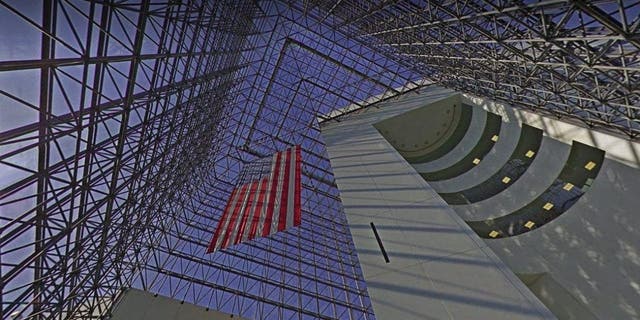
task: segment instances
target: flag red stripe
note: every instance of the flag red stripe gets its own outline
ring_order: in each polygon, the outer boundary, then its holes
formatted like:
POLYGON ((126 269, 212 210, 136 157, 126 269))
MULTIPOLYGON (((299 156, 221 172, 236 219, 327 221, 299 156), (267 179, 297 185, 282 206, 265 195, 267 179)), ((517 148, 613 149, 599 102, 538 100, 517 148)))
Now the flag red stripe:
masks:
POLYGON ((260 218, 263 208, 265 196, 267 193, 266 191, 268 180, 265 176, 260 182, 259 195, 254 213, 251 227, 248 239, 250 240, 255 237, 260 218))
POLYGON ((286 229, 287 212, 288 208, 288 200, 287 202, 288 195, 289 183, 291 164, 291 155, 293 152, 293 148, 285 151, 286 156, 284 173, 283 186, 280 196, 281 201, 280 202, 278 226, 278 232, 286 229))
POLYGON ((294 146, 287 150, 275 153, 272 158, 271 169, 269 176, 262 176, 235 188, 231 194, 212 238, 207 248, 207 254, 261 236, 268 236, 273 233, 285 230, 289 227, 301 225, 301 194, 302 188, 301 183, 302 167, 301 146, 294 146))
POLYGON ((239 226, 238 231, 235 237, 234 244, 238 244, 241 239, 245 229, 246 225, 248 219, 251 214, 251 210, 256 192, 259 185, 259 181, 254 181, 250 183, 249 196, 242 214, 242 219, 239 226))
POLYGON ((275 198, 277 191, 276 189, 279 175, 279 171, 281 158, 281 153, 276 153, 276 159, 274 172, 271 173, 271 187, 269 196, 269 200, 264 225, 262 232, 262 236, 268 236, 270 233, 270 229, 273 216, 275 198))
POLYGON ((221 230, 225 220, 228 216, 230 207, 237 192, 237 189, 234 189, 232 192, 230 197, 226 205, 221 218, 218 223, 218 225, 211 240, 206 252, 209 253, 213 252, 215 248, 215 245, 220 235, 221 230))
POLYGON ((245 183, 242 187, 239 200, 236 204, 233 211, 230 222, 225 231, 224 237, 222 243, 220 247, 222 249, 226 248, 228 244, 230 236, 234 228, 235 222, 244 201, 245 194, 249 185, 245 183))
POLYGON ((301 150, 300 146, 297 145, 295 155, 295 183, 294 206, 294 220, 293 225, 297 226, 301 224, 301 150))

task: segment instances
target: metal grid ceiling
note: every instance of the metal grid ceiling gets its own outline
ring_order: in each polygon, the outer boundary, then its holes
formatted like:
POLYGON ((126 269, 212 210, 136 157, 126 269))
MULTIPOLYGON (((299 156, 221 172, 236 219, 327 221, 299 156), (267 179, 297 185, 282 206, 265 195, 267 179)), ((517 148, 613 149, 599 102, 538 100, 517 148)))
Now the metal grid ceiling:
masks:
POLYGON ((374 319, 373 313, 315 118, 348 105, 367 107, 366 98, 383 93, 389 98, 401 93, 399 87, 431 80, 446 86, 636 138, 639 132, 639 3, 635 1, 438 1, 136 1, 0 1, 0 212, 1 318, 82 319, 107 315, 114 301, 130 286, 247 317, 290 319, 323 318, 374 319), (289 231, 206 256, 204 250, 243 164, 295 144, 303 145, 303 224, 289 231))

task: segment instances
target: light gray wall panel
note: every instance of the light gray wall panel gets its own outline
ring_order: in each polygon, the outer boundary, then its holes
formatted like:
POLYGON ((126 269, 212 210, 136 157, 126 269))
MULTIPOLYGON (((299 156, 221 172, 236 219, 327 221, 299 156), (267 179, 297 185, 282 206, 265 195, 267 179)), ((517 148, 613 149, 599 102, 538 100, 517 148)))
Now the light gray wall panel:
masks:
MULTIPOLYGON (((634 158, 621 153, 623 143, 600 137, 598 141, 607 141, 617 153, 605 161, 598 177, 591 188, 577 203, 561 216, 543 227, 515 237, 480 242, 472 237, 472 242, 461 240, 462 235, 469 236, 465 230, 447 216, 448 208, 427 184, 411 186, 416 176, 396 165, 392 165, 394 152, 383 152, 384 143, 362 131, 370 146, 375 143, 377 151, 342 161, 355 161, 359 176, 354 175, 344 168, 336 169, 336 177, 374 306, 386 318, 420 318, 416 308, 423 306, 433 309, 433 318, 442 318, 441 303, 450 318, 527 318, 531 310, 518 305, 518 292, 523 296, 532 294, 510 276, 504 276, 505 282, 495 280, 512 271, 533 274, 546 273, 549 278, 532 288, 565 319, 640 319, 640 206, 640 172, 636 169, 612 160, 634 158), (385 263, 368 224, 375 221, 393 263, 385 263), (493 258, 496 254, 507 264, 496 264, 493 258), (493 314, 497 310, 508 312, 509 316, 493 314), (510 289, 499 288, 509 282, 514 285, 510 289), (423 303, 416 303, 414 299, 421 299, 423 303)), ((480 220, 508 214, 524 206, 547 189, 562 169, 571 149, 569 133, 574 131, 563 129, 562 143, 545 135, 537 157, 523 176, 502 193, 476 204, 454 207, 461 217, 471 220, 480 220)), ((489 109, 512 121, 519 112, 489 104, 489 109)), ((545 118, 543 130, 558 135, 552 128, 570 127, 545 118)), ((466 174, 459 177, 462 184, 476 185, 478 177, 466 174)), ((490 166, 477 166, 478 174, 491 175, 496 169, 490 166)), ((329 151, 333 162, 333 152, 351 152, 340 148, 329 151)), ((583 136, 590 135, 576 129, 583 136)))
POLYGON ((518 275, 529 288, 533 292, 540 298, 559 319, 566 320, 597 320, 597 317, 593 314, 579 301, 569 292, 547 273, 530 276, 519 274, 518 275), (530 277, 530 280, 525 279, 530 277))
MULTIPOLYGON (((519 236, 495 240, 486 240, 489 245, 516 273, 546 273, 566 291, 560 294, 558 290, 551 290, 548 282, 541 290, 557 305, 557 301, 570 299, 580 304, 572 308, 568 302, 562 316, 572 318, 566 314, 581 315, 587 314, 600 319, 640 319, 640 226, 640 198, 637 191, 640 187, 640 173, 637 169, 607 158, 598 177, 591 188, 577 203, 561 216, 543 227, 519 236)), ((480 220, 507 214, 518 209, 543 192, 557 176, 564 165, 570 151, 571 133, 575 132, 580 137, 591 136, 582 129, 572 129, 564 129, 565 136, 559 136, 565 143, 552 139, 545 135, 538 156, 523 176, 505 191, 489 199, 472 205, 454 206, 455 210, 465 219, 480 220)), ((607 148, 594 142, 590 144, 608 151, 616 150, 615 158, 630 159, 635 155, 624 155, 618 145, 625 145, 624 142, 608 142, 615 147, 607 148)), ((552 128, 564 128, 570 125, 545 118, 541 127, 546 132, 558 135, 552 128)), ((491 110, 497 112, 514 113, 511 108, 491 110)), ((635 150, 634 143, 626 142, 629 150, 635 150)), ((614 138, 600 137, 598 141, 610 141, 614 138)), ((583 319, 587 316, 574 316, 575 319, 583 319)), ((599 137, 603 133, 592 133, 599 137)), ((581 138, 584 143, 590 139, 581 138)))
POLYGON ((640 174, 638 170, 614 161, 606 159, 598 177, 591 188, 575 205, 558 218, 541 228, 516 237, 487 241, 497 254, 516 272, 530 273, 546 271, 572 295, 600 319, 640 319, 640 210, 640 198, 637 193, 640 188, 640 174))
MULTIPOLYGON (((323 125, 322 132, 351 231, 376 315, 381 319, 467 319, 475 317, 480 319, 551 319, 555 318, 546 308, 487 246, 371 125, 376 122, 406 110, 401 104, 383 108, 323 125), (369 222, 374 222, 390 259, 390 263, 385 262, 369 222)), ((422 92, 423 102, 433 101, 451 92, 434 87, 422 92)))

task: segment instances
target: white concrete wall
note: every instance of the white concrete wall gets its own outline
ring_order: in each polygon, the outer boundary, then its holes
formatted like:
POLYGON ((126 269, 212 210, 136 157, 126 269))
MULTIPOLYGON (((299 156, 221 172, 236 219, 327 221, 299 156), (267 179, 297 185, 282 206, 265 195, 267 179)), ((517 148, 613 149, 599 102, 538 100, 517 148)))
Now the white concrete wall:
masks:
MULTIPOLYGON (((556 178, 564 165, 570 151, 572 139, 603 149, 607 152, 605 162, 591 189, 572 207, 558 218, 539 229, 516 237, 485 241, 515 272, 530 273, 546 272, 591 314, 600 319, 640 319, 640 175, 637 159, 638 144, 555 120, 508 108, 503 105, 482 101, 483 105, 487 110, 520 120, 544 130, 545 136, 536 158, 522 177, 501 193, 489 199, 470 205, 453 206, 457 213, 466 220, 481 220, 506 215, 524 206, 546 190, 556 178)), ((452 181, 443 181, 438 184, 439 190, 460 191, 462 185, 474 185, 480 182, 476 177, 487 176, 495 172, 493 167, 480 166, 452 181)))
MULTIPOLYGON (((338 187, 377 319, 553 319, 554 317, 546 308, 462 220, 371 125, 376 122, 415 107, 398 101, 383 108, 368 111, 338 123, 323 123, 322 130, 338 187), (390 263, 385 263, 370 226, 374 221, 390 259, 390 263)), ((421 93, 423 103, 452 95, 451 91, 434 87, 421 93)))
POLYGON ((523 281, 547 306, 559 319, 568 320, 597 320, 597 317, 593 314, 579 301, 550 275, 547 272, 542 274, 528 275, 517 274, 523 281))
POLYGON ((637 169, 606 158, 599 175, 592 186, 580 200, 566 212, 540 229, 515 237, 496 240, 486 240, 490 247, 516 272, 547 272, 570 293, 600 319, 640 319, 640 208, 640 198, 637 193, 640 188, 640 174, 637 169))

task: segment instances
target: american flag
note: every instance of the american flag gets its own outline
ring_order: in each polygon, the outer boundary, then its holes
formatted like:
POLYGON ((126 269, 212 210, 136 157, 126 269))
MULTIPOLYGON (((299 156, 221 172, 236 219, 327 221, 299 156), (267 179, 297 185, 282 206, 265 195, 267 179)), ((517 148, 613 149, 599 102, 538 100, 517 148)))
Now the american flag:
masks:
POLYGON ((270 157, 246 165, 241 175, 237 187, 233 190, 206 252, 209 253, 251 240, 257 237, 265 237, 293 226, 299 226, 301 222, 301 151, 300 146, 295 146, 277 153, 270 157))

